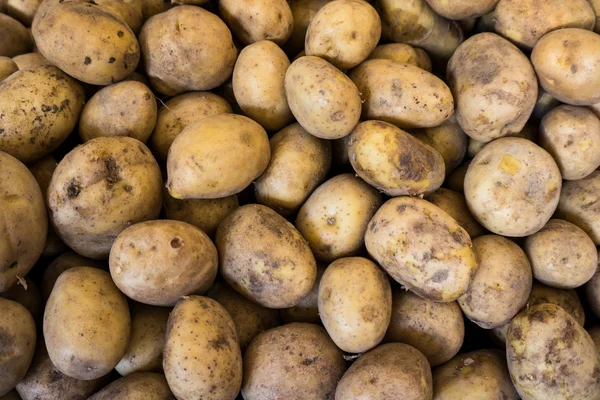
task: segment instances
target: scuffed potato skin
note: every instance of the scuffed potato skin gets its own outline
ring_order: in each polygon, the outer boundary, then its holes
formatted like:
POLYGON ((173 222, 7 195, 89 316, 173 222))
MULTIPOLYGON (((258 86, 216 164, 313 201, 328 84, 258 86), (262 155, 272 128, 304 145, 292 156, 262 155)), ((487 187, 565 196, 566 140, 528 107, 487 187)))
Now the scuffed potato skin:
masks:
POLYGON ((424 50, 404 43, 391 43, 389 44, 380 45, 375 48, 367 58, 368 59, 387 59, 395 61, 414 65, 426 71, 431 72, 432 68, 432 63, 430 58, 424 50))
POLYGON ((27 29, 20 22, 6 14, 0 12, 0 56, 5 57, 12 57, 29 52, 32 47, 32 39, 27 29))
POLYGON ((439 188, 438 190, 424 197, 424 199, 435 205, 447 213, 459 223, 467 232, 472 240, 486 233, 486 230, 477 221, 470 212, 463 194, 449 189, 439 188))
POLYGON ((117 398, 121 398, 131 400, 174 400, 176 399, 171 392, 164 375, 156 373, 140 372, 119 379, 113 382, 92 396, 87 400, 113 400, 117 398))
POLYGON ((600 245, 600 171, 594 171, 585 178, 579 180, 564 182, 560 197, 556 217, 563 219, 576 225, 585 231, 590 237, 596 245, 600 245))

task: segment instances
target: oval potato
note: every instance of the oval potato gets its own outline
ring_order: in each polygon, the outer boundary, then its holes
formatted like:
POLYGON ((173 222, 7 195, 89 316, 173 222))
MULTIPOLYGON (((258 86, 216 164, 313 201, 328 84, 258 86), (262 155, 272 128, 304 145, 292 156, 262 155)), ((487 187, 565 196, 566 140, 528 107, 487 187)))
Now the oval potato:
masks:
POLYGON ((47 301, 58 278, 62 273, 68 269, 75 267, 84 266, 108 270, 108 266, 105 262, 97 260, 93 260, 82 256, 72 251, 68 251, 55 258, 47 267, 44 272, 40 285, 44 301, 47 301))
POLYGON ((443 17, 453 20, 464 20, 482 16, 494 10, 499 0, 463 0, 457 3, 446 0, 426 0, 435 12, 443 17))

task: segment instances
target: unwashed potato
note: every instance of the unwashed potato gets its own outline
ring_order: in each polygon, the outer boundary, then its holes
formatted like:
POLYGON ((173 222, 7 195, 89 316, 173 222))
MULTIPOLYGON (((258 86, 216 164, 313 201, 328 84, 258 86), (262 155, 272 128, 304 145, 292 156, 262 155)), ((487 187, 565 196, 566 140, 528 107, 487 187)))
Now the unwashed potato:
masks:
POLYGON ((457 221, 467 232, 472 240, 473 239, 486 233, 486 230, 480 225, 470 212, 463 194, 449 189, 439 188, 438 190, 424 197, 428 201, 432 203, 444 211, 457 221))
POLYGON ((291 56, 295 55, 305 48, 305 38, 308 27, 311 21, 319 10, 320 8, 334 0, 290 0, 289 4, 293 17, 293 28, 289 38, 283 47, 287 54, 291 56))
POLYGON ((317 278, 310 292, 298 303, 294 306, 289 308, 281 309, 280 312, 281 317, 285 323, 302 322, 316 324, 321 324, 321 319, 319 315, 318 304, 318 295, 319 285, 326 268, 326 266, 322 264, 317 264, 317 278))
POLYGON ((171 392, 164 375, 156 373, 140 372, 116 380, 92 396, 87 400, 113 400, 117 399, 138 400, 176 400, 171 392))
MULTIPOLYGON (((519 133, 507 135, 510 137, 517 137, 529 140, 537 144, 538 133, 538 129, 535 125, 527 123, 524 127, 519 133)), ((469 138, 469 143, 467 149, 467 157, 474 158, 489 142, 482 141, 471 138, 469 138)))
POLYGON ((596 245, 600 245, 600 171, 594 171, 585 178, 579 180, 564 182, 556 215, 557 218, 563 219, 576 225, 587 233, 596 245))
POLYGON ((44 302, 40 291, 36 283, 29 277, 21 278, 19 283, 8 290, 0 293, 0 297, 12 300, 24 306, 30 313, 36 323, 41 322, 41 318, 43 315, 44 302))
POLYGON ((43 275, 40 286, 44 300, 47 301, 58 278, 62 273, 68 269, 75 267, 84 266, 108 270, 107 264, 101 261, 89 259, 78 254, 72 251, 68 251, 55 258, 47 267, 43 275))
POLYGON ((432 63, 427 53, 423 49, 402 43, 391 43, 389 44, 380 45, 375 48, 368 57, 368 59, 387 59, 395 61, 414 65, 426 71, 431 72, 432 68, 432 63))
POLYGON ((432 367, 445 363, 457 354, 463 343, 465 331, 463 316, 459 306, 456 302, 442 303, 424 299, 410 292, 396 287, 392 294, 392 317, 385 338, 385 342, 401 342, 412 346, 424 354, 432 367))
POLYGON ((256 337, 245 352, 244 361, 244 374, 242 389, 242 395, 245 400, 273 400, 286 399, 290 400, 323 399, 329 400, 334 398, 336 385, 344 373, 346 367, 342 351, 336 347, 323 328, 316 325, 304 323, 292 323, 263 332, 256 337))
MULTIPOLYGON (((589 304, 592 310, 596 315, 596 316, 600 316, 600 273, 597 272, 587 283, 585 287, 586 295, 589 304)), ((598 257, 600 260, 600 251, 598 257)))
POLYGON ((3 13, 0 13, 0 56, 5 57, 12 57, 29 52, 32 47, 32 40, 29 31, 20 22, 9 16, 3 13))
POLYGON ((412 346, 401 343, 388 343, 380 346, 360 356, 343 376, 338 385, 335 394, 335 400, 369 399, 374 400, 384 400, 398 397, 401 393, 403 398, 418 400, 428 400, 432 398, 432 382, 431 369, 424 355, 412 346))
POLYGON ((8 57, 0 56, 0 82, 7 78, 12 74, 18 71, 19 69, 17 64, 12 59, 8 57))
POLYGON ((421 297, 440 302, 450 302, 455 300, 467 290, 477 269, 477 259, 470 239, 467 233, 452 217, 436 206, 424 200, 411 197, 397 197, 388 201, 379 209, 370 222, 365 237, 365 243, 369 253, 395 280, 421 297))
POLYGON ((461 20, 470 19, 482 16, 494 10, 499 0, 463 0, 459 2, 454 2, 446 0, 426 0, 428 4, 432 7, 435 12, 443 17, 453 20, 461 20))

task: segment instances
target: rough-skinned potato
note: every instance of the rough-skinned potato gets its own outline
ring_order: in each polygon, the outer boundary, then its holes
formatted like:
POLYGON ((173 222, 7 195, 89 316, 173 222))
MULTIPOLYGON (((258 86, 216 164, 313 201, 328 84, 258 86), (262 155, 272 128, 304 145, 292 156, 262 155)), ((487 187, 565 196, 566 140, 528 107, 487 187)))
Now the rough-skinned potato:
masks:
POLYGON ((463 194, 449 189, 439 188, 438 190, 424 197, 428 201, 432 203, 447 213, 453 218, 466 230, 472 240, 473 239, 486 233, 486 230, 480 225, 470 212, 463 194))
POLYGON ((562 189, 558 206, 556 217, 563 219, 576 225, 583 230, 589 235, 596 245, 600 245, 600 171, 594 171, 585 178, 578 180, 565 182, 562 189))
POLYGON ((403 63, 411 64, 429 72, 431 72, 432 68, 431 60, 424 50, 404 43, 392 43, 388 44, 380 45, 375 48, 368 57, 368 59, 388 59, 403 63))

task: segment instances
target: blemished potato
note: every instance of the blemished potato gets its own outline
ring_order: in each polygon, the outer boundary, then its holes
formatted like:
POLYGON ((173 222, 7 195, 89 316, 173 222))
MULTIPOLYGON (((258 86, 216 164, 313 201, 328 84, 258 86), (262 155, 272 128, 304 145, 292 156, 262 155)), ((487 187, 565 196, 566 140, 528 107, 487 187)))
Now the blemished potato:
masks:
POLYGON ((125 81, 108 86, 98 91, 84 106, 79 121, 79 134, 83 142, 99 137, 124 136, 132 137, 146 143, 154 129, 157 118, 157 106, 155 98, 151 90, 143 84, 135 81, 125 81))
POLYGON ((470 212, 463 194, 449 189, 439 188, 438 190, 424 197, 428 201, 432 203, 444 211, 457 221, 467 232, 472 240, 473 239, 486 233, 486 230, 477 221, 470 212))
POLYGON ((3 13, 0 13, 0 56, 5 57, 12 57, 29 52, 32 47, 32 40, 27 28, 15 19, 3 13))
POLYGON ((172 392, 179 399, 234 400, 240 389, 242 378, 242 357, 236 333, 235 324, 225 309, 217 302, 209 298, 198 296, 184 297, 176 306, 169 317, 167 330, 163 365, 167 381, 172 392))
POLYGON ((463 316, 459 306, 456 302, 441 303, 421 298, 413 293, 396 287, 392 294, 392 317, 384 341, 389 342, 401 342, 414 347, 425 355, 429 363, 433 367, 445 363, 457 354, 463 343, 465 331, 463 316))
POLYGON ((325 139, 339 139, 349 134, 358 122, 361 115, 361 99, 359 91, 354 83, 347 76, 325 60, 314 56, 303 56, 293 62, 287 70, 285 77, 285 91, 289 106, 294 116, 303 128, 313 135, 325 139))
POLYGON ((512 319, 526 303, 531 291, 532 283, 532 271, 530 263, 524 251, 515 243, 503 237, 495 235, 484 235, 473 240, 473 248, 479 263, 477 271, 467 291, 458 299, 458 303, 465 315, 476 324, 485 329, 491 329, 503 325, 512 319))
POLYGON ((294 22, 292 13, 289 6, 285 0, 250 0, 242 3, 236 0, 220 0, 219 5, 220 15, 233 32, 238 40, 244 44, 248 45, 263 40, 270 40, 274 42, 278 45, 283 45, 291 35, 294 22))
POLYGON ((2 347, 2 352, 0 352, 0 397, 13 389, 21 380, 25 375, 29 367, 33 357, 36 343, 36 328, 35 323, 31 315, 24 306, 14 301, 2 298, 0 298, 0 327, 2 347))
POLYGON ((244 361, 244 375, 242 389, 242 395, 245 400, 273 400, 284 399, 293 400, 316 399, 333 399, 337 383, 344 373, 346 367, 342 352, 330 338, 324 328, 317 325, 305 323, 292 323, 263 332, 256 337, 245 352, 244 361))
POLYGON ((157 163, 146 146, 138 140, 127 137, 104 137, 91 140, 73 150, 64 157, 54 172, 48 191, 48 202, 52 222, 58 234, 67 245, 83 256, 96 259, 107 259, 116 236, 132 224, 157 218, 160 212, 162 197, 161 191, 162 181, 161 173, 157 163))
MULTIPOLYGON (((524 127, 519 133, 507 135, 510 137, 517 137, 529 140, 537 144, 537 139, 539 135, 538 127, 532 124, 527 123, 524 127)), ((471 138, 469 138, 469 143, 467 149, 467 158, 474 158, 489 142, 482 141, 471 138)))
POLYGON ((362 0, 336 0, 327 4, 320 9, 311 21, 306 33, 305 50, 307 56, 315 56, 323 58, 341 70, 353 68, 365 60, 378 44, 382 30, 380 18, 375 9, 369 4, 362 0))
POLYGON ((222 114, 201 119, 200 121, 185 128, 175 139, 170 147, 167 163, 168 182, 166 186, 171 196, 177 199, 209 199, 220 198, 239 193, 264 172, 268 165, 271 154, 268 137, 265 131, 259 124, 244 116, 231 114, 222 114))
POLYGON ((390 123, 372 120, 360 123, 352 132, 348 146, 349 157, 353 168, 360 177, 372 186, 390 196, 417 195, 430 193, 438 189, 444 181, 445 173, 444 159, 437 150, 390 123))
POLYGON ((0 56, 0 82, 7 78, 11 75, 19 70, 18 65, 12 59, 8 57, 0 56))
POLYGON ((467 233, 452 217, 436 206, 424 200, 410 197, 396 197, 384 203, 371 220, 365 235, 365 242, 368 252, 392 278, 421 297, 440 302, 452 302, 466 292, 475 274, 478 264, 471 240, 467 233))
POLYGON ((515 46, 505 39, 493 33, 481 33, 470 38, 461 45, 452 56, 448 64, 447 81, 456 101, 456 118, 465 133, 474 139, 485 142, 520 132, 529 118, 537 101, 538 85, 533 67, 527 57, 515 46))
POLYGON ((308 242, 313 253, 318 260, 324 262, 330 262, 342 257, 357 255, 364 247, 364 235, 369 221, 382 203, 382 196, 372 187, 352 174, 342 174, 332 178, 319 186, 301 207, 296 218, 296 227, 308 242))
POLYGON ((50 65, 50 63, 44 56, 39 53, 31 52, 33 53, 28 53, 19 55, 12 58, 19 70, 26 69, 42 65, 50 65))
POLYGON ((464 193, 464 179, 468 170, 471 160, 468 160, 456 168, 447 178, 444 183, 446 187, 452 190, 456 191, 460 193, 464 193))
POLYGON ((164 375, 156 373, 144 372, 140 372, 116 380, 92 396, 87 400, 113 400, 117 398, 121 398, 129 400, 173 400, 177 399, 172 394, 164 375))
POLYGON ((44 339, 51 361, 60 372, 72 378, 86 380, 97 379, 109 373, 119 362, 125 353, 129 341, 131 325, 129 308, 125 296, 117 289, 108 272, 93 267, 74 267, 62 273, 59 277, 46 304, 43 327, 44 339))
POLYGON ((68 251, 55 258, 48 266, 45 271, 42 278, 40 287, 44 300, 47 301, 58 278, 62 273, 68 269, 75 267, 84 266, 108 270, 108 266, 105 262, 97 260, 93 260, 82 256, 72 251, 68 251))
POLYGON ((547 303, 537 305, 518 315, 512 320, 507 335, 507 358, 510 375, 519 394, 523 400, 546 398, 550 399, 563 398, 592 399, 600 397, 600 382, 597 378, 597 372, 600 368, 600 356, 589 334, 565 311, 557 305, 547 303))
POLYGON ((224 282, 217 282, 206 295, 215 300, 222 305, 231 317, 236 327, 236 331, 240 347, 243 352, 254 338, 260 333, 264 331, 275 327, 281 325, 280 317, 278 310, 267 308, 252 302, 239 294, 224 282))
POLYGON ((188 91, 210 90, 222 84, 231 76, 237 54, 229 29, 219 17, 197 6, 182 5, 160 13, 145 23, 140 33, 139 38, 146 73, 156 91, 169 96, 173 96, 188 91))
POLYGON ((403 129, 412 128, 427 128, 439 126, 452 115, 454 108, 454 102, 451 91, 443 81, 434 75, 414 65, 387 59, 371 59, 362 63, 357 67, 350 71, 349 75, 361 94, 363 100, 362 107, 363 119, 374 119, 389 122, 403 129))
POLYGON ((171 309, 169 308, 151 306, 139 303, 133 303, 130 308, 131 320, 131 332, 129 341, 124 355, 114 369, 123 376, 141 372, 161 372, 163 356, 162 351, 164 346, 166 333, 167 323, 171 309))
POLYGON ((189 92, 174 97, 168 100, 159 110, 155 128, 149 140, 148 144, 159 161, 167 161, 168 152, 171 145, 175 139, 185 128, 194 123, 199 121, 203 118, 220 114, 231 113, 232 109, 229 103, 221 97, 209 92, 189 92))
POLYGON ((217 231, 215 242, 219 253, 220 271, 225 280, 239 293, 245 297, 263 306, 270 308, 287 308, 295 305, 309 293, 316 279, 316 262, 308 244, 294 226, 270 208, 256 204, 250 204, 239 208, 228 216, 220 225, 217 231))
POLYGON ((335 400, 367 399, 382 400, 396 397, 401 393, 403 398, 418 400, 428 400, 432 398, 432 379, 431 368, 424 355, 412 346, 401 343, 390 343, 379 346, 360 356, 342 377, 336 389, 335 400))
POLYGON ((280 311, 280 315, 284 323, 300 322, 316 324, 322 324, 319 314, 318 305, 318 295, 319 285, 326 268, 326 265, 322 264, 317 264, 317 278, 310 292, 298 303, 293 307, 282 309, 280 311))
POLYGON ((304 50, 306 34, 309 24, 319 10, 325 5, 334 0, 290 0, 288 4, 291 10, 293 17, 293 28, 289 38, 283 47, 288 55, 292 56, 304 50))
POLYGON ((287 216, 294 214, 306 200, 317 186, 323 182, 327 175, 331 164, 331 146, 330 141, 318 138, 310 134, 300 125, 296 123, 289 126, 280 131, 270 139, 271 153, 270 163, 265 171, 254 183, 255 194, 257 202, 270 207, 282 215, 287 216))
POLYGON ((600 120, 593 112, 586 108, 567 105, 561 105, 548 112, 541 121, 539 145, 550 153, 557 162, 563 179, 570 180, 576 180, 586 177, 600 166, 600 120))
POLYGON ((16 72, 2 82, 0 89, 0 114, 5 115, 0 121, 0 150, 8 153, 25 163, 31 163, 38 160, 54 151, 68 136, 76 125, 78 117, 83 107, 85 99, 84 93, 80 84, 54 66, 46 65, 16 72))
POLYGON ((568 181, 563 184, 557 211, 555 217, 563 219, 576 225, 587 233, 596 245, 600 245, 600 200, 600 171, 594 171, 585 178, 574 181, 568 181))
POLYGON ((600 102, 600 75, 596 73, 596 67, 600 62, 600 54, 596 51, 600 45, 600 35, 584 29, 568 28, 551 32, 543 36, 536 44, 531 54, 531 59, 540 83, 544 90, 562 102, 574 105, 592 105, 600 102))
POLYGON ((36 323, 41 322, 41 318, 43 314, 44 302, 40 291, 36 283, 28 276, 22 279, 18 284, 0 294, 0 297, 12 300, 24 306, 30 313, 36 323))
POLYGON ((435 12, 443 17, 453 20, 461 20, 470 19, 482 16, 494 10, 499 0, 465 0, 457 3, 446 0, 426 0, 435 12))
POLYGON ((551 31, 562 28, 579 28, 592 30, 595 24, 595 13, 587 0, 547 0, 540 2, 533 0, 500 0, 495 10, 495 29, 498 33, 524 49, 531 49, 543 35, 551 31))
MULTIPOLYGON (((586 297, 590 306, 590 307, 596 316, 600 316, 600 273, 596 272, 592 278, 586 283, 585 287, 586 297)), ((600 251, 598 257, 600 260, 600 251)))
POLYGON ((548 93, 540 86, 538 89, 538 99, 533 111, 532 116, 535 120, 540 120, 551 110, 561 104, 561 102, 553 97, 548 93))
POLYGON ((370 54, 367 59, 387 59, 395 61, 414 65, 426 71, 431 72, 432 68, 431 60, 427 53, 423 49, 403 43, 391 43, 389 44, 379 45, 370 54))
POLYGON ((3 195, 0 199, 0 209, 2 213, 2 218, 0 224, 0 272, 0 293, 11 288, 30 271, 42 253, 46 239, 48 227, 48 220, 44 198, 39 186, 31 173, 23 164, 13 157, 0 151, 0 191, 3 195))
POLYGON ((497 350, 479 350, 462 354, 455 357, 447 363, 433 370, 433 400, 470 400, 491 399, 518 400, 518 396, 512 383, 508 370, 504 352, 497 350))
POLYGON ((512 237, 528 236, 540 230, 552 216, 558 204, 561 193, 562 180, 559 169, 551 155, 531 141, 520 138, 504 138, 493 141, 483 148, 471 162, 464 180, 464 187, 467 203, 474 217, 487 229, 496 234, 512 237))

